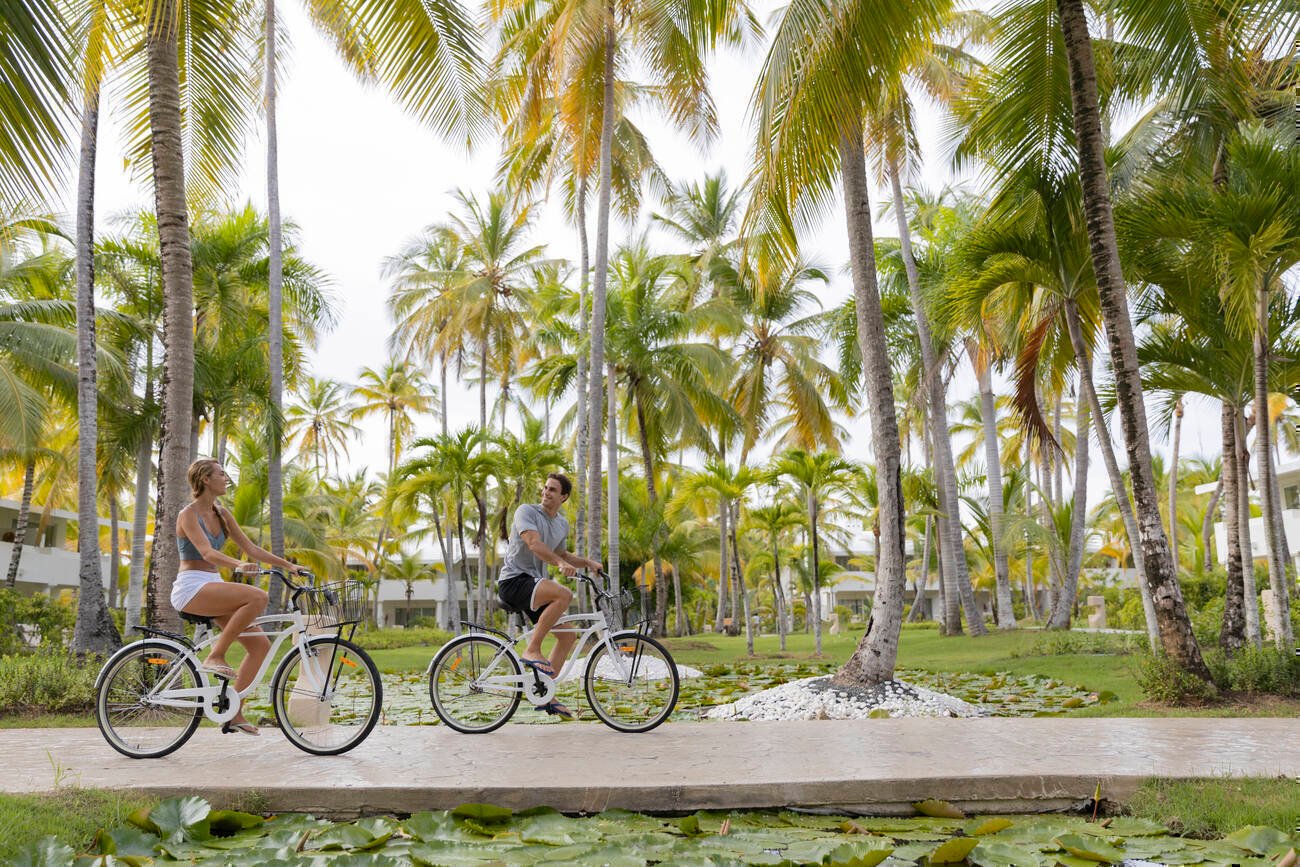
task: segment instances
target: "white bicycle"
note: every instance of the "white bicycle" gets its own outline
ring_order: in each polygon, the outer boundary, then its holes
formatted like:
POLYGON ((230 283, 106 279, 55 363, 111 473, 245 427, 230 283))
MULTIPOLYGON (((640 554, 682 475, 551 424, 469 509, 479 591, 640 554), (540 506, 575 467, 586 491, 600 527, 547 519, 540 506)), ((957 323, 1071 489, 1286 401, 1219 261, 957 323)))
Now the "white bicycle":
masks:
POLYGON ((196 625, 194 637, 147 627, 137 627, 149 636, 120 649, 106 661, 96 681, 96 718, 102 734, 116 751, 133 758, 159 758, 174 752, 191 737, 204 717, 221 726, 238 714, 242 700, 259 687, 286 640, 291 643, 271 678, 271 705, 277 724, 291 743, 312 755, 334 755, 346 752, 364 741, 378 721, 382 710, 382 686, 376 666, 364 650, 341 636, 346 627, 355 627, 365 612, 364 589, 351 580, 325 586, 297 585, 278 570, 260 570, 259 575, 278 575, 291 592, 289 612, 258 617, 252 625, 263 626, 273 645, 252 682, 243 690, 201 668, 200 653, 212 643, 219 631, 211 618, 181 613, 182 619, 196 625))
POLYGON ((604 608, 613 609, 629 602, 627 590, 617 596, 604 592, 588 574, 578 573, 577 578, 589 582, 597 600, 597 611, 561 616, 551 634, 567 632, 578 636, 572 653, 554 679, 533 667, 526 671, 515 645, 527 642, 534 629, 514 638, 496 629, 465 623, 473 631, 447 642, 432 659, 428 670, 431 700, 436 714, 446 725, 462 733, 488 733, 507 723, 525 697, 538 708, 554 700, 558 683, 577 670, 590 643, 592 651, 585 657, 584 688, 590 706, 600 720, 617 731, 635 733, 650 731, 665 721, 674 709, 680 690, 679 672, 668 650, 656 640, 633 629, 612 632, 604 608))

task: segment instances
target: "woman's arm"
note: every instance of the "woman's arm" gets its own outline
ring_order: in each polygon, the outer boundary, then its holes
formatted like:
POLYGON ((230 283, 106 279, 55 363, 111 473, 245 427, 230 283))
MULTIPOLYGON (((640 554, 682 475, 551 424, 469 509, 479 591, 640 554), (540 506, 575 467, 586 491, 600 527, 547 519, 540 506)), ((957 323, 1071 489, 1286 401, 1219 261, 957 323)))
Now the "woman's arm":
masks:
POLYGON ((201 530, 196 513, 188 508, 180 512, 177 521, 177 533, 186 537, 196 548, 204 560, 215 565, 237 570, 244 564, 213 547, 206 533, 201 530))
POLYGON ((292 572, 298 572, 304 568, 279 557, 252 543, 228 509, 219 506, 228 528, 231 540, 235 542, 250 559, 263 563, 267 563, 285 568, 292 572))

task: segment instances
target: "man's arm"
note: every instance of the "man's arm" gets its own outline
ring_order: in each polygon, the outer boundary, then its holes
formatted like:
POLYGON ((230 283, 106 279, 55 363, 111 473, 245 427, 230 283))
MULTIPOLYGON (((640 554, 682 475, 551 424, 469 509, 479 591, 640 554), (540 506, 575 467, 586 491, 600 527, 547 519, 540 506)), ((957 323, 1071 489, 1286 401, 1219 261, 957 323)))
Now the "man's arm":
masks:
POLYGON ((573 566, 595 572, 599 572, 602 568, 602 564, 597 561, 586 559, 566 550, 560 550, 557 554, 561 558, 573 566))
POLYGON ((559 569, 561 573, 568 577, 572 577, 576 571, 575 566, 544 544, 539 533, 535 530, 525 529, 520 532, 520 537, 528 547, 531 552, 543 561, 559 569))

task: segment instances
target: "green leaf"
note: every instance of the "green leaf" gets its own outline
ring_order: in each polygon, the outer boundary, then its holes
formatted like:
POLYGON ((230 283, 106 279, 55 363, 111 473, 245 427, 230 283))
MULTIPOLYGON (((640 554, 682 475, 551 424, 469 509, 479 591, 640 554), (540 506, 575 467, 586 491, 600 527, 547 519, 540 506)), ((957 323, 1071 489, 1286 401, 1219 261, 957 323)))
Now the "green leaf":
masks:
POLYGON ((1095 837, 1072 834, 1060 834, 1052 840, 1053 844, 1079 858, 1094 862, 1109 863, 1117 863, 1124 860, 1125 856, 1123 852, 1095 837))
POLYGON ((168 799, 154 807, 148 814, 149 830, 154 830, 164 841, 177 842, 206 839, 210 837, 209 826, 210 805, 203 799, 196 796, 168 799))
POLYGON ((1013 826, 1014 823, 1008 819, 1000 817, 994 817, 985 820, 968 833, 973 836, 982 836, 996 834, 1013 826))
POLYGON ((1260 826, 1246 826, 1224 837, 1224 841, 1243 850, 1260 855, 1267 855, 1275 848, 1290 843, 1290 836, 1276 829, 1260 826))
POLYGON ((1165 836, 1169 835, 1169 830, 1165 825, 1152 820, 1134 817, 1120 816, 1110 820, 1109 824, 1104 827, 1094 823, 1086 823, 1082 829, 1084 833, 1093 833, 1106 836, 1133 837, 1150 837, 1165 836))
POLYGON ((965 860, 967 856, 979 843, 978 838, 970 837, 954 837, 938 846, 930 855, 929 859, 932 864, 948 864, 959 863, 965 860))
POLYGON ((1002 842, 984 840, 967 856, 967 860, 978 867, 1042 867, 1050 862, 1036 851, 1028 847, 1002 842))
POLYGON ((469 803, 460 805, 451 811, 451 815, 461 818, 471 819, 486 824, 493 824, 505 822, 512 818, 514 812, 510 809, 488 804, 469 803))
POLYGON ((955 806, 945 801, 934 799, 927 799, 913 804, 914 809, 925 816, 939 818, 966 819, 965 813, 955 806))
POLYGON ((423 842, 461 841, 480 840, 481 836, 470 830, 466 829, 447 811, 416 813, 402 823, 407 833, 423 842))
POLYGON ((314 850, 347 850, 367 846, 373 842, 374 836, 371 832, 352 824, 339 824, 324 829, 310 837, 304 848, 314 850))
POLYGON ((700 828, 700 821, 697 815, 692 814, 681 818, 677 821, 677 826, 682 833, 690 837, 698 836, 703 833, 700 828))
POLYGON ((16 867, 72 867, 76 852, 53 836, 48 836, 20 851, 12 864, 16 867))
POLYGON ((896 850, 885 840, 862 840, 843 844, 830 852, 824 863, 846 867, 875 867, 886 859, 896 850))
POLYGON ((263 825, 266 821, 263 817, 243 812, 228 810, 214 810, 208 815, 209 829, 212 834, 218 836, 224 836, 263 825))

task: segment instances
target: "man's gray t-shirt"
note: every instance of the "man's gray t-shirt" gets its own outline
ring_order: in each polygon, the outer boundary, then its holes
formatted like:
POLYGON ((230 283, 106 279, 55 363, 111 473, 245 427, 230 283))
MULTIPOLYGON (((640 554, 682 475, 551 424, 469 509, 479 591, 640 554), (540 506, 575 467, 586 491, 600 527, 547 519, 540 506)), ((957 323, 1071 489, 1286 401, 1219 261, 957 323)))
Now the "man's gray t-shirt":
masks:
POLYGON ((569 527, 565 516, 561 513, 550 519, 541 506, 536 504, 521 504, 514 514, 508 548, 499 574, 498 583, 525 573, 540 580, 547 577, 547 563, 535 555, 522 538, 522 532, 532 530, 538 533, 543 544, 553 551, 557 551, 564 547, 569 527))

